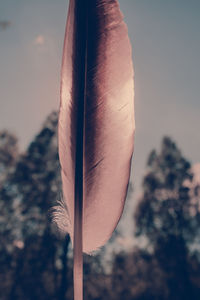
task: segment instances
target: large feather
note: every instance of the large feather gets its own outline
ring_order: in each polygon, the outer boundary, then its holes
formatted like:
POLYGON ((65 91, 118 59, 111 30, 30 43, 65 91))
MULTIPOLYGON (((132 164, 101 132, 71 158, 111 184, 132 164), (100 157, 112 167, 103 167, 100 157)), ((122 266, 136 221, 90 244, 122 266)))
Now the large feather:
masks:
POLYGON ((123 210, 130 173, 130 169, 133 146, 134 130, 135 126, 134 117, 134 102, 133 71, 131 47, 127 31, 117 0, 70 0, 63 55, 61 82, 61 99, 59 119, 59 154, 62 172, 62 177, 64 200, 63 206, 59 210, 56 216, 57 224, 70 234, 74 247, 78 247, 80 253, 83 243, 83 251, 87 253, 99 248, 109 239, 119 220, 123 210))

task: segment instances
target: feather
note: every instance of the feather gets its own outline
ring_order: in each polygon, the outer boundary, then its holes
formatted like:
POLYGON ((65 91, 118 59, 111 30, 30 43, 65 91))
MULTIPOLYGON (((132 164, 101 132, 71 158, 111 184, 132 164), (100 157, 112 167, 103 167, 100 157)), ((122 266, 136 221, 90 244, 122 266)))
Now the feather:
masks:
MULTIPOLYGON (((64 205, 60 206, 56 213, 56 223, 69 232, 74 248, 74 256, 75 272, 79 272, 80 277, 82 261, 80 255, 81 251, 89 253, 104 245, 111 236, 121 216, 123 210, 130 173, 135 124, 134 115, 134 97, 132 53, 126 25, 123 20, 117 0, 70 0, 64 46, 61 79, 61 97, 58 132, 59 140, 59 152, 64 200, 64 205)), ((80 293, 76 299, 82 299, 80 293)), ((80 284, 79 289, 83 288, 80 284)))

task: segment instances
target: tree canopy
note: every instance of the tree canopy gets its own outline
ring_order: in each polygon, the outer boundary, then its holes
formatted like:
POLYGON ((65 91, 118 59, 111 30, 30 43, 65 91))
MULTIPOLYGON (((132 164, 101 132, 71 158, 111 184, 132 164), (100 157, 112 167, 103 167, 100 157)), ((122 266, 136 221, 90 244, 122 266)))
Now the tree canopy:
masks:
MULTIPOLYGON (((200 211, 200 185, 193 175, 193 169, 174 142, 169 137, 165 137, 162 142, 160 152, 153 150, 148 157, 146 174, 143 179, 142 190, 142 195, 134 212, 134 223, 136 242, 133 248, 119 253, 115 251, 112 255, 112 259, 105 263, 106 248, 95 256, 84 256, 84 275, 85 299, 92 300, 170 300, 197 300, 200 296, 200 252, 199 245, 200 211), (141 237, 145 243, 140 243, 141 237)), ((57 146, 57 126, 58 114, 54 112, 48 116, 41 129, 25 151, 21 153, 18 147, 18 141, 15 135, 5 130, 0 132, 0 263, 1 267, 0 276, 0 294, 2 300, 65 300, 72 299, 73 292, 72 275, 72 256, 69 237, 60 235, 51 220, 51 209, 61 197, 61 188, 60 169, 57 146)), ((112 240, 112 247, 117 249, 116 244, 117 238, 121 233, 117 231, 112 240)), ((133 192, 129 197, 135 201, 136 196, 133 192)))

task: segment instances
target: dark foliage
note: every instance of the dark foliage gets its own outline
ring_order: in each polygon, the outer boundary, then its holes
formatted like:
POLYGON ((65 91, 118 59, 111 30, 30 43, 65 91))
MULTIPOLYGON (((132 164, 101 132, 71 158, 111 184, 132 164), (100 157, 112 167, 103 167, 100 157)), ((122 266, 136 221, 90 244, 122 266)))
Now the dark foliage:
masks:
MULTIPOLYGON (((181 152, 169 138, 165 138, 162 143, 162 148, 159 154, 154 151, 149 156, 146 176, 143 181, 143 194, 135 211, 136 235, 144 240, 146 246, 142 248, 136 247, 130 252, 113 254, 113 261, 106 265, 104 259, 105 249, 98 256, 84 256, 84 294, 86 300, 122 300, 179 300, 200 299, 199 225, 200 221, 199 205, 200 195, 200 187, 193 177, 189 162, 182 156, 181 152)), ((5 130, 0 133, 0 266, 0 300, 63 300, 73 299, 72 266, 71 250, 69 236, 62 237, 51 223, 50 210, 61 197, 61 185, 59 163, 57 149, 57 113, 52 113, 47 119, 38 135, 33 140, 25 153, 19 154, 16 137, 5 130)), ((116 239, 111 241, 114 248, 116 239)))
POLYGON ((163 289, 164 295, 158 299, 199 299, 200 295, 200 264, 197 251, 195 255, 192 250, 198 247, 198 240, 200 224, 199 197, 194 198, 194 186, 190 163, 183 157, 181 152, 170 138, 163 138, 161 151, 158 155, 154 150, 150 155, 148 161, 148 169, 143 181, 143 188, 144 192, 135 214, 136 228, 136 235, 145 237, 148 244, 148 249, 151 250, 151 255, 155 258, 160 269, 164 274, 166 289, 163 289))
MULTIPOLYGON (((1 209, 0 224, 0 263, 1 267, 0 276, 0 299, 3 300, 52 300, 57 299, 61 300, 73 298, 72 265, 69 236, 64 237, 60 235, 51 221, 51 209, 61 197, 61 187, 60 170, 57 147, 57 113, 52 113, 47 119, 43 125, 42 129, 29 146, 26 152, 22 154, 18 154, 16 137, 8 132, 4 131, 0 133, 0 204, 1 209)), ((100 290, 108 290, 99 256, 92 257, 86 257, 84 269, 85 271, 85 291, 87 299, 102 299, 103 292, 100 290)))
POLYGON ((1 299, 57 299, 57 294, 60 299, 64 299, 67 285, 63 286, 63 281, 66 280, 67 272, 67 256, 69 244, 69 238, 61 239, 55 233, 55 229, 51 224, 48 211, 60 197, 61 186, 59 165, 57 149, 57 113, 52 113, 45 122, 42 129, 30 145, 25 153, 20 155, 16 158, 14 148, 16 139, 8 133, 4 133, 6 142, 1 143, 0 153, 4 153, 2 163, 7 170, 6 177, 0 191, 0 201, 3 212, 1 220, 1 243, 0 247, 1 255, 1 273, 0 277, 1 299), (10 172, 10 165, 12 165, 15 160, 15 165, 10 172), (6 160, 7 156, 12 158, 6 160))

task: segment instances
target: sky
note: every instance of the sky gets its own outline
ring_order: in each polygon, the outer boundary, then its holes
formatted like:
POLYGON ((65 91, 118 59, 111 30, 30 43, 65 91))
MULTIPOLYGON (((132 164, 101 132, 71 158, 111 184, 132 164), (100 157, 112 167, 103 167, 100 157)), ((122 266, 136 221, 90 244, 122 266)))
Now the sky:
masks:
MULTIPOLYGON (((185 156, 194 164, 200 161, 199 153, 200 149, 199 122, 200 104, 199 94, 200 84, 200 0, 120 0, 120 6, 127 24, 133 49, 133 58, 135 74, 135 98, 136 126, 135 149, 133 163, 133 170, 131 179, 137 189, 140 185, 148 154, 154 148, 158 149, 163 136, 167 135, 173 138, 182 150, 185 156)), ((0 130, 5 128, 10 130, 18 136, 21 150, 24 150, 39 130, 47 115, 53 110, 57 110, 59 106, 59 87, 62 50, 68 4, 68 0, 0 0, 0 130)))

